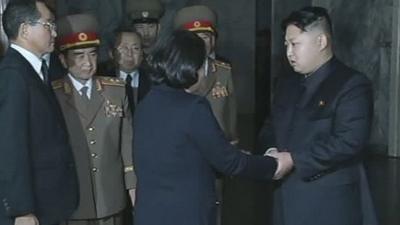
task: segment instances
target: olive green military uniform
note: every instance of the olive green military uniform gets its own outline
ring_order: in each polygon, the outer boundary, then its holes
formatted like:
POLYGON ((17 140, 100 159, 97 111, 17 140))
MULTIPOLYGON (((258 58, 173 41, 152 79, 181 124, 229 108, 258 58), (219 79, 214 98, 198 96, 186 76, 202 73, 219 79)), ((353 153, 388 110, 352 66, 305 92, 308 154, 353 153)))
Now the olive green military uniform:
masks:
MULTIPOLYGON (((68 76, 53 82, 53 88, 62 110, 66 123, 74 155, 79 182, 80 198, 79 205, 71 217, 63 224, 70 225, 123 225, 123 212, 127 207, 130 200, 127 190, 134 189, 136 184, 136 179, 132 159, 132 121, 131 114, 128 110, 128 103, 125 92, 125 83, 117 78, 92 76, 90 97, 77 91, 71 80, 73 76, 70 71, 68 76)), ((100 43, 96 28, 97 22, 93 16, 86 14, 76 14, 60 18, 57 22, 60 34, 57 38, 58 47, 63 54, 76 49, 82 49, 90 47, 98 47, 100 43)))
POLYGON ((135 187, 136 179, 134 173, 132 161, 132 135, 131 118, 127 108, 127 100, 125 96, 124 82, 116 78, 104 77, 94 77, 91 97, 88 105, 72 85, 69 77, 53 82, 53 87, 64 115, 69 133, 78 173, 80 188, 80 204, 70 219, 75 220, 102 218, 117 214, 124 210, 127 206, 128 199, 127 190, 135 187))
POLYGON ((236 127, 236 103, 234 94, 234 90, 230 64, 209 58, 208 59, 208 69, 207 76, 199 77, 199 81, 193 86, 189 89, 192 93, 203 96, 207 98, 211 105, 212 110, 220 126, 224 132, 228 140, 235 142, 237 140, 236 127))
MULTIPOLYGON (((190 89, 193 93, 207 97, 211 105, 214 115, 225 134, 228 140, 230 140, 232 144, 236 144, 238 140, 236 128, 237 118, 236 100, 234 94, 233 82, 230 64, 214 59, 208 58, 207 61, 208 66, 206 76, 204 77, 200 77, 197 83, 192 87, 190 89)), ((185 7, 178 11, 174 20, 174 25, 175 29, 185 29, 197 33, 208 32, 216 36, 216 14, 206 6, 200 5, 185 7)))
MULTIPOLYGON (((199 75, 198 82, 188 89, 190 92, 198 95, 205 96, 208 100, 211 106, 214 115, 228 140, 233 144, 238 144, 238 138, 236 130, 237 117, 236 100, 234 94, 233 82, 230 64, 207 57, 205 64, 205 74, 199 75)), ((202 5, 196 5, 180 9, 176 14, 174 20, 174 25, 175 29, 183 29, 198 33, 209 33, 215 36, 217 31, 215 26, 217 21, 216 15, 209 7, 202 5)), ((217 209, 217 216, 216 221, 217 225, 221 225, 221 209, 220 205, 223 201, 222 193, 223 191, 223 184, 222 179, 216 179, 216 185, 217 197, 216 202, 218 206, 217 209)))

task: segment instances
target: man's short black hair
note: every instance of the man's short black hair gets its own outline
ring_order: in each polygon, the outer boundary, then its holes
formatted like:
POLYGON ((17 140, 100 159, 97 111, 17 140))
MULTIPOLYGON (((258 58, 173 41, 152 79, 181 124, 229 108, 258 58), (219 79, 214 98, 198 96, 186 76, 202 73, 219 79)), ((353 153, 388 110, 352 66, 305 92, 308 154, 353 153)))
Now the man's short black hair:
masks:
POLYGON ((123 33, 132 33, 138 36, 140 40, 141 41, 142 41, 142 37, 140 33, 138 32, 137 31, 134 27, 130 26, 120 26, 112 33, 114 33, 113 38, 113 45, 115 49, 119 44, 120 40, 120 39, 123 33))
POLYGON ((161 37, 156 43, 147 60, 150 67, 150 71, 152 79, 155 84, 162 84, 162 83, 174 88, 188 88, 197 82, 198 77, 197 72, 203 64, 206 56, 205 44, 202 39, 192 32, 184 30, 177 30, 172 33, 161 37))
POLYGON ((14 40, 17 38, 20 25, 24 23, 31 23, 36 21, 40 19, 41 15, 36 6, 36 2, 41 2, 43 1, 27 0, 13 0, 8 3, 2 17, 2 21, 4 30, 7 36, 10 40, 14 40))
POLYGON ((287 18, 283 20, 281 26, 284 32, 289 25, 293 25, 297 27, 303 31, 308 31, 313 28, 317 26, 325 32, 332 35, 332 25, 330 17, 326 9, 322 7, 305 7, 300 10, 292 12, 287 18))

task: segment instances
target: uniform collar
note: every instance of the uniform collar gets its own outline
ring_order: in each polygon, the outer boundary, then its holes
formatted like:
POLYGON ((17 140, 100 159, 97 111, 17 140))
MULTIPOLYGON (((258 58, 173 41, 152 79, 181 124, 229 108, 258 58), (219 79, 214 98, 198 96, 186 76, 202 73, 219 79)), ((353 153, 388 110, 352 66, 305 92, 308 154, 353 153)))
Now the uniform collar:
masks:
POLYGON ((337 59, 333 57, 311 74, 308 76, 303 78, 303 84, 306 88, 308 91, 312 91, 316 89, 331 73, 336 67, 336 63, 337 59))
POLYGON ((93 79, 91 78, 88 80, 87 80, 85 84, 80 83, 80 82, 69 73, 68 72, 68 76, 71 81, 72 85, 78 93, 82 94, 81 92, 81 88, 85 87, 84 86, 88 87, 87 94, 89 98, 91 95, 93 84, 93 79))

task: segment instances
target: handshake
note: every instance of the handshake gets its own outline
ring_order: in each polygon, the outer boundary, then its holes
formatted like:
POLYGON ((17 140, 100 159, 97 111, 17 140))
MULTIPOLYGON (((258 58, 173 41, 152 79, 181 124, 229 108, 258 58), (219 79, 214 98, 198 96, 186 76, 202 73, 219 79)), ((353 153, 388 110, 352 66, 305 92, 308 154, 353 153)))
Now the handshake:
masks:
POLYGON ((278 180, 281 179, 292 170, 293 166, 294 166, 292 158, 290 153, 285 151, 281 151, 281 152, 276 148, 269 148, 264 154, 264 156, 268 156, 272 157, 276 159, 278 165, 273 178, 274 180, 278 180))

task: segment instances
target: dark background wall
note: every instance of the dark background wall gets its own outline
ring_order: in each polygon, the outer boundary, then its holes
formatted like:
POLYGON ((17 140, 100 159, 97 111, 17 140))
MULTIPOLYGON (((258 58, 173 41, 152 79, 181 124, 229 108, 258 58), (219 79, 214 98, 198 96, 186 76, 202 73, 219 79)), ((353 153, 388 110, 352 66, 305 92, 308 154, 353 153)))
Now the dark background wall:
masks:
POLYGON ((372 0, 354 1, 332 0, 315 0, 313 4, 325 7, 329 10, 334 26, 334 44, 336 55, 350 66, 366 74, 372 80, 374 91, 374 114, 373 125, 370 143, 374 152, 386 153, 387 149, 388 131, 388 110, 389 106, 391 55, 392 29, 392 14, 393 0, 372 0))

